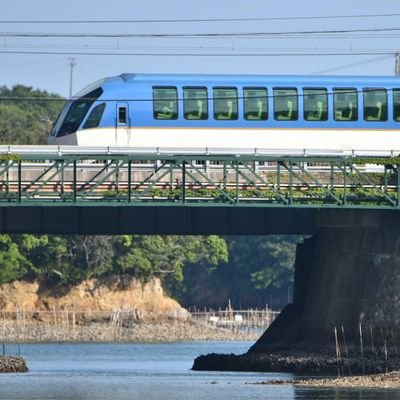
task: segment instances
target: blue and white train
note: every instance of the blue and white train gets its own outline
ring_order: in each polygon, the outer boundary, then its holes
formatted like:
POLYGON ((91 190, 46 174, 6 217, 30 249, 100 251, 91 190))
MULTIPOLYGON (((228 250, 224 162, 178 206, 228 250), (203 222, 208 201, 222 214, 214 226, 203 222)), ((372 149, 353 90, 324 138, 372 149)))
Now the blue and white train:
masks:
POLYGON ((228 149, 315 149, 347 151, 400 151, 400 77, 291 76, 201 75, 123 74, 115 77, 107 78, 90 85, 65 104, 49 135, 49 144, 88 146, 113 146, 137 148, 228 149))

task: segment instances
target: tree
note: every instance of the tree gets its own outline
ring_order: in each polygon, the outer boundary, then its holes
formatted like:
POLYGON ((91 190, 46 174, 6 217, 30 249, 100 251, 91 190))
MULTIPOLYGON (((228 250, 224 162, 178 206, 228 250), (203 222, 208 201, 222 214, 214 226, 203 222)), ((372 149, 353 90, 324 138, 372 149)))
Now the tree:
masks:
POLYGON ((13 239, 23 255, 29 262, 29 275, 33 278, 51 280, 56 283, 71 284, 77 283, 85 279, 89 279, 93 277, 99 277, 111 271, 112 267, 113 250, 112 245, 112 238, 107 236, 66 236, 44 235, 40 236, 32 235, 14 235, 13 239))
POLYGON ((81 281, 87 279, 100 277, 108 273, 112 270, 113 248, 111 236, 74 236, 65 237, 67 252, 63 266, 61 270, 63 282, 73 284, 81 281))
POLYGON ((17 85, 10 89, 4 86, 0 88, 0 96, 2 99, 0 102, 0 144, 23 144, 27 145, 36 144, 43 144, 47 143, 47 136, 55 119, 59 113, 63 105, 63 100, 60 96, 21 85, 17 85))
POLYGON ((5 283, 14 280, 22 278, 27 272, 30 268, 30 264, 28 260, 21 254, 16 243, 13 243, 9 235, 0 235, 0 283, 5 283))
POLYGON ((258 236, 234 237, 226 237, 229 253, 229 263, 222 263, 216 267, 199 268, 197 264, 191 264, 185 267, 183 285, 174 285, 172 292, 185 307, 200 306, 219 308, 230 300, 235 307, 263 307, 269 302, 271 293, 282 298, 281 303, 287 299, 287 288, 292 286, 294 269, 295 247, 300 237, 277 235, 264 237, 258 236))
POLYGON ((184 266, 188 263, 208 262, 216 266, 220 261, 227 260, 227 249, 223 240, 215 236, 206 237, 198 236, 140 236, 136 235, 132 236, 125 235, 115 238, 115 252, 116 256, 115 265, 117 269, 142 278, 146 280, 154 276, 175 281, 181 281, 183 278, 183 272, 184 266))

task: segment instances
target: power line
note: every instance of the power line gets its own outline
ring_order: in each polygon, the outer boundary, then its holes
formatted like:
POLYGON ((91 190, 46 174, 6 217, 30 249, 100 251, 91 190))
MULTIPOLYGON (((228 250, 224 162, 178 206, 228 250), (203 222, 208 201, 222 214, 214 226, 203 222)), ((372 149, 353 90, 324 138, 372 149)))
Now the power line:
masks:
POLYGON ((318 20, 341 19, 351 19, 376 18, 399 17, 400 13, 385 13, 383 14, 340 15, 328 16, 315 16, 293 17, 266 17, 244 18, 216 18, 182 19, 152 19, 130 20, 0 20, 0 24, 121 24, 130 23, 128 24, 136 23, 140 24, 143 23, 147 24, 152 23, 201 23, 205 22, 209 23, 216 22, 245 22, 268 21, 284 21, 307 20, 318 20))
POLYGON ((393 27, 389 28, 374 28, 352 29, 328 30, 291 31, 250 32, 246 32, 210 33, 154 33, 150 34, 136 33, 43 33, 21 32, 0 32, 0 37, 47 38, 152 38, 182 38, 229 37, 241 37, 264 36, 280 36, 317 35, 321 35, 365 33, 396 32, 400 32, 400 27, 393 27))
POLYGON ((14 50, 0 50, 0 54, 38 55, 63 55, 96 56, 140 56, 177 57, 296 57, 300 56, 311 57, 342 56, 368 56, 393 55, 397 52, 384 50, 378 51, 360 51, 326 52, 300 52, 262 53, 245 53, 232 52, 230 53, 166 53, 157 52, 159 53, 121 52, 85 52, 63 51, 36 51, 14 50))

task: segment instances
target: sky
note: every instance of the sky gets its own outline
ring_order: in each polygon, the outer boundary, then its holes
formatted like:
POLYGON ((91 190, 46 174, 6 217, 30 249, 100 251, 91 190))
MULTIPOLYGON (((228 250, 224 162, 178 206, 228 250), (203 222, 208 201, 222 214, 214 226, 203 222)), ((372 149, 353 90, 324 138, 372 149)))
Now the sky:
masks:
POLYGON ((400 0, 273 0, 161 0, 76 0, 72 1, 50 0, 0 0, 0 87, 22 84, 68 97, 71 83, 71 57, 75 65, 72 71, 72 92, 76 93, 85 86, 99 79, 124 73, 189 73, 343 75, 394 75, 396 51, 400 51, 400 0))

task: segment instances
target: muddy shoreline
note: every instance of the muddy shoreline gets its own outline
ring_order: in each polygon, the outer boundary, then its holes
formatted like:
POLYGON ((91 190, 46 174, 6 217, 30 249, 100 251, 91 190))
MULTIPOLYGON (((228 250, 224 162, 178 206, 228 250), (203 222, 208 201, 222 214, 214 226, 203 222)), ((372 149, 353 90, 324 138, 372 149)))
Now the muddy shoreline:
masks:
POLYGON ((287 380, 277 380, 249 383, 247 384, 262 385, 291 385, 301 387, 312 387, 319 388, 317 387, 329 388, 333 387, 338 388, 338 387, 347 388, 387 388, 400 389, 400 371, 393 371, 388 373, 348 377, 328 378, 316 379, 318 378, 287 380))
POLYGON ((5 321, 0 330, 0 342, 13 343, 69 342, 127 342, 150 343, 182 341, 208 341, 212 340, 221 341, 249 341, 249 348, 261 333, 257 332, 249 332, 245 330, 223 328, 190 320, 186 321, 168 320, 156 321, 140 321, 124 325, 115 325, 105 321, 87 321, 78 325, 57 325, 35 321, 25 321, 23 329, 13 321, 5 321))

